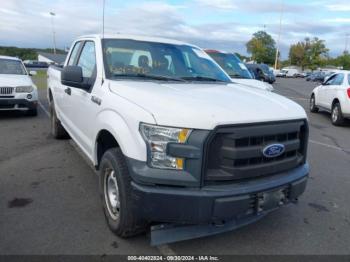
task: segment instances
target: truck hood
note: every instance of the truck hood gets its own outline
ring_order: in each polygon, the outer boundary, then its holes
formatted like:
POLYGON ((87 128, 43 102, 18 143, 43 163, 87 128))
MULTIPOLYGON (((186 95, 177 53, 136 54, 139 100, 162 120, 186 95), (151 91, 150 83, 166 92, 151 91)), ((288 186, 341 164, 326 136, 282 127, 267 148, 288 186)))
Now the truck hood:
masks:
POLYGON ((258 88, 269 91, 273 91, 274 89, 272 85, 268 83, 254 79, 247 79, 237 78, 233 78, 232 80, 233 82, 245 85, 256 88, 258 88))
POLYGON ((143 108, 153 115, 157 124, 162 125, 201 129, 212 129, 219 125, 247 123, 287 120, 306 118, 306 114, 303 108, 294 102, 286 98, 271 92, 253 88, 248 88, 244 85, 236 84, 190 83, 174 83, 135 81, 110 81, 109 86, 111 92, 125 98, 143 108))
POLYGON ((19 86, 24 86, 33 85, 31 78, 27 75, 20 75, 4 74, 0 74, 0 86, 14 87, 19 86))

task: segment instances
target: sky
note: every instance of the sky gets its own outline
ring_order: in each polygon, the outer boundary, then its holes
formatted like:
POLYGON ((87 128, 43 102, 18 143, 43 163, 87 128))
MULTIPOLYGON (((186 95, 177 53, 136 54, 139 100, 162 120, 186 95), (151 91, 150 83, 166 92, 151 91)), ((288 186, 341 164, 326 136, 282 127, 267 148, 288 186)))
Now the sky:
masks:
MULTIPOLYGON (((143 0, 105 0, 105 33, 136 34, 158 36, 180 40, 195 44, 201 47, 241 53, 247 55, 245 44, 251 38, 253 33, 260 30, 264 30, 271 35, 277 43, 279 28, 279 22, 282 14, 282 21, 280 43, 282 58, 287 58, 290 45, 302 40, 306 37, 318 37, 325 40, 331 56, 337 56, 344 51, 346 44, 346 34, 350 35, 350 0, 201 0, 165 0, 161 1, 153 0, 149 1, 143 0)), ((49 12, 55 12, 54 23, 58 48, 69 47, 71 43, 77 36, 102 32, 102 12, 103 0, 0 0, 0 46, 10 46, 44 48, 52 48, 53 43, 51 18, 49 12)), ((347 46, 350 50, 350 37, 347 46)))

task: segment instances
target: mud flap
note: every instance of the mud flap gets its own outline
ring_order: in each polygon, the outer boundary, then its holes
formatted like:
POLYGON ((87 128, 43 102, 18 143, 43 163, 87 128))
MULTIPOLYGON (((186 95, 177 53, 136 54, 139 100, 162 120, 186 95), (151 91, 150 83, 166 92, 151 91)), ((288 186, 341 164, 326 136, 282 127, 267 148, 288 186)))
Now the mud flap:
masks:
POLYGON ((203 237, 217 234, 234 230, 240 227, 247 225, 256 221, 263 217, 268 213, 263 213, 256 216, 256 215, 249 218, 245 217, 246 218, 229 221, 223 224, 215 224, 193 225, 184 225, 168 224, 164 224, 156 225, 151 227, 151 245, 154 246, 172 243, 180 241, 203 237))

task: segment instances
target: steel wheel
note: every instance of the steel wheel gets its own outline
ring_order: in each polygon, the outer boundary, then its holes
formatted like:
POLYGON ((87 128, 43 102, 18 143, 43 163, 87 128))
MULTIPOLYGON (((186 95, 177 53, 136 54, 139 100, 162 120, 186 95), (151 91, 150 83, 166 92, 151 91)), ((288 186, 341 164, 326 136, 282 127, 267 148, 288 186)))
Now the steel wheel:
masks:
POLYGON ((315 100, 313 96, 310 101, 310 109, 313 110, 315 105, 315 100))
POLYGON ((315 113, 317 113, 319 109, 318 108, 316 105, 316 102, 315 97, 313 94, 310 99, 310 105, 309 103, 310 112, 315 113))
POLYGON ((106 173, 105 178, 104 189, 104 193, 106 204, 109 214, 110 215, 112 219, 116 220, 119 218, 120 212, 120 204, 119 189, 117 180, 115 175, 115 171, 112 169, 106 169, 105 171, 106 173))
POLYGON ((332 111, 332 120, 333 122, 337 122, 339 115, 339 110, 337 106, 335 106, 332 111))

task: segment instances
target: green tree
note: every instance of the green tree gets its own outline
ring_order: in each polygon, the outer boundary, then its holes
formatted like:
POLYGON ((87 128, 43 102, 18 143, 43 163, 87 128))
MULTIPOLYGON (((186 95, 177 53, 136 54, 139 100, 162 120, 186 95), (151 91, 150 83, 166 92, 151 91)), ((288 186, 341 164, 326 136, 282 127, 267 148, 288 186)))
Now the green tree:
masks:
POLYGON ((259 31, 255 33, 254 32, 252 39, 248 42, 246 44, 247 52, 251 54, 252 56, 252 60, 254 60, 259 63, 274 64, 276 51, 275 42, 273 38, 269 34, 264 31, 259 31))
POLYGON ((350 70, 350 55, 346 50, 343 54, 335 58, 329 58, 328 63, 328 65, 332 65, 337 67, 341 67, 345 70, 350 70))
POLYGON ((316 37, 312 39, 306 37, 304 41, 296 43, 298 44, 291 45, 289 53, 289 57, 291 64, 299 66, 303 69, 306 67, 313 69, 326 64, 328 59, 328 53, 329 49, 326 48, 325 41, 316 37))
MULTIPOLYGON (((11 47, 4 46, 0 46, 0 55, 10 56, 17 57, 23 60, 36 60, 38 57, 38 52, 41 52, 52 53, 53 50, 48 48, 46 49, 25 48, 11 47)), ((55 51, 59 54, 64 54, 67 53, 63 50, 58 49, 55 51)))

